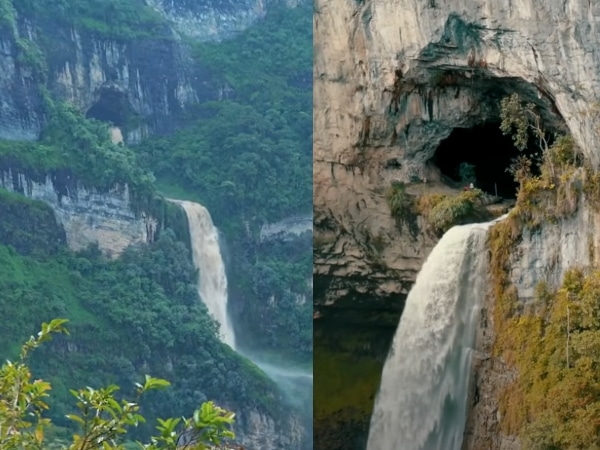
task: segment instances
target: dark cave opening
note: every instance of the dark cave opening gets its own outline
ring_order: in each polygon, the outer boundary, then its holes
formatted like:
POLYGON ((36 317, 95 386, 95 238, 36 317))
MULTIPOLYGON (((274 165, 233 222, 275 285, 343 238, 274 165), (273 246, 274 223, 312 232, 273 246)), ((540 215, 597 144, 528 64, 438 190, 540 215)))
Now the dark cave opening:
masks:
MULTIPOLYGON (((510 166, 513 159, 520 153, 514 144, 511 136, 502 134, 499 122, 490 122, 470 128, 455 128, 447 139, 442 140, 431 161, 440 169, 440 172, 454 182, 468 184, 472 181, 476 187, 491 195, 496 195, 508 199, 515 199, 518 186, 513 177, 506 169, 510 166), (471 169, 467 166, 471 164, 471 169)), ((523 153, 529 157, 539 150, 532 140, 523 153)))
POLYGON ((114 89, 103 89, 99 98, 87 112, 86 117, 110 123, 114 126, 121 128, 126 125, 132 114, 134 114, 127 98, 126 94, 114 89))

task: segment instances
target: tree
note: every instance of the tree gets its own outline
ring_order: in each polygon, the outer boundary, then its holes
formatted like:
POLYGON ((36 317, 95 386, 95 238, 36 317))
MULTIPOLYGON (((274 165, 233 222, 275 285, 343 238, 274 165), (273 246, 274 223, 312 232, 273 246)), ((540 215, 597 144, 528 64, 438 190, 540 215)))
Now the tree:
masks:
POLYGON ((500 128, 503 134, 507 135, 511 134, 516 148, 521 152, 526 151, 531 131, 537 140, 537 144, 541 153, 536 153, 530 156, 522 154, 513 159, 512 163, 507 169, 517 182, 521 183, 531 175, 532 156, 540 165, 549 148, 547 135, 542 125, 542 119, 533 103, 523 103, 518 94, 515 93, 510 96, 503 98, 501 102, 501 123, 500 128))
POLYGON ((461 162, 458 167, 458 174, 461 180, 461 182, 465 183, 474 182, 476 178, 475 171, 475 167, 473 164, 466 162, 461 162))
POLYGON ((547 134, 542 125, 542 119, 533 103, 522 103, 518 94, 514 93, 511 96, 503 98, 501 102, 501 130, 505 135, 512 134, 515 145, 519 151, 524 151, 527 147, 529 136, 530 130, 536 139, 539 149, 544 152, 549 149, 547 134))
MULTIPOLYGON (((70 414, 66 416, 78 425, 80 432, 72 436, 72 443, 45 440, 46 432, 52 425, 50 419, 42 416, 49 408, 46 402, 51 386, 49 382, 33 378, 26 361, 30 352, 57 333, 68 333, 65 319, 56 319, 48 323, 44 323, 36 338, 32 336, 23 346, 17 362, 7 361, 0 369, 0 447, 4 450, 39 450, 53 448, 64 450, 126 450, 124 442, 129 428, 146 421, 140 413, 139 398, 148 391, 169 387, 169 381, 146 376, 143 384, 136 384, 137 397, 135 401, 117 400, 115 396, 119 388, 113 385, 99 389, 88 388, 70 391, 77 400, 78 414, 70 414)), ((189 418, 158 419, 157 430, 159 434, 151 439, 150 444, 136 443, 136 448, 143 450, 177 450, 234 449, 228 442, 236 437, 229 427, 234 421, 235 414, 217 406, 212 402, 206 402, 189 418)))

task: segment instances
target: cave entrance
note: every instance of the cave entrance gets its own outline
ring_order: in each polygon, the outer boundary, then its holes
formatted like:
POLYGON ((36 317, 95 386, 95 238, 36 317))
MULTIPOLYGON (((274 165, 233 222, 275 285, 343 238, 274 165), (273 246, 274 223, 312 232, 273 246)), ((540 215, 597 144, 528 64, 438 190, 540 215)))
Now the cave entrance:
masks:
MULTIPOLYGON (((512 137, 505 135, 500 131, 500 122, 490 122, 470 128, 455 128, 447 139, 441 142, 431 161, 440 169, 442 174, 457 184, 462 183, 467 185, 472 181, 476 187, 491 195, 496 195, 508 199, 515 199, 518 187, 511 174, 506 171, 513 159, 520 153, 513 143, 512 137)), ((539 150, 533 141, 523 153, 529 157, 539 150)))
POLYGON ((109 123, 116 127, 123 128, 135 113, 132 108, 127 98, 126 94, 115 89, 103 89, 100 94, 99 98, 86 113, 86 117, 109 123))

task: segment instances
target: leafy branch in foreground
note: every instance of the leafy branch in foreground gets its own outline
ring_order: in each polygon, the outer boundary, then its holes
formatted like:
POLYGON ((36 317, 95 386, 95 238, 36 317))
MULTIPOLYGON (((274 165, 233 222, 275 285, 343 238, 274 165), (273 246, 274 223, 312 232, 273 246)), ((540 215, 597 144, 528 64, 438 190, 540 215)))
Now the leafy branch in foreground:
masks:
MULTIPOLYGON (((65 319, 56 319, 48 323, 44 323, 37 337, 32 337, 23 345, 18 362, 7 361, 0 369, 0 447, 4 450, 42 450, 53 444, 53 448, 64 450, 127 450, 123 443, 129 429, 146 421, 140 413, 139 399, 148 391, 166 388, 170 385, 168 381, 147 376, 143 384, 136 383, 136 401, 116 400, 115 395, 120 387, 113 385, 99 389, 88 388, 70 391, 77 400, 78 414, 70 414, 66 416, 78 425, 80 432, 72 436, 72 443, 49 442, 45 440, 46 430, 52 425, 50 419, 43 417, 43 413, 50 408, 46 402, 51 388, 50 383, 40 380, 33 380, 27 361, 30 352, 57 333, 68 334, 65 319)), ((139 450, 170 450, 183 449, 194 450, 217 449, 233 449, 227 442, 236 438, 229 427, 233 424, 235 414, 219 407, 212 402, 206 402, 189 418, 158 419, 158 436, 152 437, 150 444, 136 443, 139 450)))

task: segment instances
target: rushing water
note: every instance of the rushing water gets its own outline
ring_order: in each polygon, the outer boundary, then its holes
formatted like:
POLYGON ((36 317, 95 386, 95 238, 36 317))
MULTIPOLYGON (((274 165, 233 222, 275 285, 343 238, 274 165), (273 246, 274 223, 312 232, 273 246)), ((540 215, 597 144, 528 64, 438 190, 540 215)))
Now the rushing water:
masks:
POLYGON ((410 293, 383 370, 381 384, 371 420, 367 450, 460 450, 466 421, 470 366, 481 300, 485 294, 487 266, 486 244, 487 230, 494 222, 453 227, 447 232, 432 251, 423 266, 410 293))
POLYGON ((212 317, 219 323, 222 341, 235 349, 235 334, 228 315, 227 308, 228 297, 226 272, 219 245, 218 232, 212 221, 209 211, 201 204, 185 201, 174 201, 183 207, 188 218, 191 245, 193 253, 193 260, 200 273, 200 277, 198 285, 198 292, 212 317))
MULTIPOLYGON (((171 200, 184 208, 188 219, 191 245, 193 253, 193 260, 200 273, 198 291, 209 312, 219 322, 222 341, 255 364, 272 380, 276 383, 290 405, 306 418, 312 418, 312 373, 305 371, 279 365, 270 364, 262 361, 259 356, 252 356, 242 353, 235 345, 235 332, 228 315, 227 307, 228 297, 225 267, 219 243, 218 232, 212 221, 209 211, 200 204, 186 201, 171 200)), ((312 434, 312 420, 304 425, 307 435, 312 434)))

